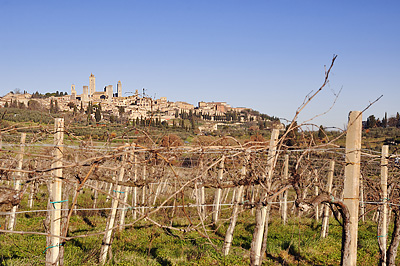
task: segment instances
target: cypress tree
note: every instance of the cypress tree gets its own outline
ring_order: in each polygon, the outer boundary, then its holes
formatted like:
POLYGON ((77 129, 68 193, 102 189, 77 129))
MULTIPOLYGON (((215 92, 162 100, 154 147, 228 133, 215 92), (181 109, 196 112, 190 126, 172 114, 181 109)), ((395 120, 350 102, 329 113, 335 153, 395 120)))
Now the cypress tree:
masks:
POLYGON ((322 125, 320 125, 318 133, 318 137, 319 139, 323 139, 325 136, 324 129, 322 125))
POLYGON ((382 120, 382 126, 383 128, 387 128, 388 125, 387 112, 385 112, 385 115, 383 119, 382 120))
POLYGON ((54 113, 54 104, 52 98, 50 104, 50 110, 49 108, 50 113, 54 113))
POLYGON ((99 108, 96 108, 95 115, 96 122, 99 122, 101 119, 101 113, 99 108))

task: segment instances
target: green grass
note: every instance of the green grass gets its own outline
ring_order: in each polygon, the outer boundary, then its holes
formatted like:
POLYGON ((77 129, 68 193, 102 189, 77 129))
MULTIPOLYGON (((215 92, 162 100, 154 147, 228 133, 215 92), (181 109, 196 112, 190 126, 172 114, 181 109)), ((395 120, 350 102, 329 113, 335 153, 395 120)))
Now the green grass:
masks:
MULTIPOLYGON (((112 248, 112 257, 106 265, 249 265, 249 253, 254 225, 254 217, 247 211, 240 216, 235 230, 234 238, 230 255, 225 257, 221 255, 224 235, 229 223, 223 223, 215 230, 208 226, 208 233, 216 249, 209 243, 208 239, 194 231, 186 233, 162 229, 142 220, 133 227, 126 228, 123 232, 115 232, 112 248)), ((274 216, 269 226, 268 245, 265 259, 263 265, 280 265, 284 263, 288 265, 338 265, 340 261, 341 235, 341 228, 336 221, 331 219, 328 238, 323 239, 319 237, 321 225, 312 219, 307 218, 297 219, 290 219, 287 225, 283 225, 280 219, 274 216)), ((30 235, 0 234, 0 265, 42 265, 45 258, 46 241, 44 236, 30 235)), ((102 236, 91 236, 68 241, 65 247, 65 265, 97 265, 102 240, 102 236)), ((371 221, 364 224, 360 224, 358 248, 358 265, 375 265, 378 261, 378 251, 376 237, 376 225, 371 221)), ((72 216, 69 236, 77 235, 104 230, 106 219, 100 215, 84 216, 72 216)), ((43 231, 43 223, 44 215, 25 215, 19 214, 17 222, 16 230, 35 231, 43 231)), ((185 228, 188 224, 186 218, 174 219, 174 227, 185 228)), ((128 222, 132 220, 130 214, 127 215, 128 222)), ((4 225, 4 218, 0 223, 4 225)))
MULTIPOLYGON (((202 226, 198 227, 202 233, 192 231, 187 233, 159 228, 148 221, 143 220, 130 227, 125 228, 122 232, 115 232, 112 247, 112 257, 108 261, 107 265, 238 265, 249 265, 250 247, 255 223, 255 219, 250 210, 244 210, 240 215, 236 226, 230 255, 225 257, 221 254, 225 233, 229 225, 231 209, 227 207, 222 207, 220 223, 215 227, 206 225, 207 233, 213 244, 206 238, 202 226)), ((263 265, 336 265, 340 264, 341 248, 341 226, 331 218, 328 238, 320 239, 321 223, 306 217, 289 219, 287 224, 283 225, 277 211, 273 211, 269 227, 267 250, 263 265)), ((46 240, 45 236, 32 235, 0 234, 0 265, 43 265, 45 258, 46 240)), ((68 241, 65 246, 65 265, 97 265, 98 261, 102 239, 102 235, 96 235, 68 241)), ((358 265, 376 265, 379 258, 376 231, 376 222, 368 221, 359 224, 358 251, 358 265)), ((96 212, 90 211, 81 211, 71 217, 69 236, 73 236, 104 231, 109 210, 96 212)), ((44 232, 45 212, 18 214, 15 230, 44 232)), ((177 228, 188 228, 189 222, 182 210, 178 208, 172 220, 172 209, 162 209, 157 213, 149 217, 164 225, 171 225, 177 228)), ((43 185, 36 195, 34 209, 46 209, 47 201, 47 190, 43 185)), ((90 189, 84 189, 78 200, 79 207, 90 208, 93 203, 90 189)), ((186 213, 194 224, 198 223, 196 208, 187 208, 186 213)), ((110 207, 111 201, 106 202, 106 195, 99 194, 98 207, 110 207)), ((24 196, 19 210, 27 210, 27 197, 24 196)), ((133 221, 132 212, 128 210, 126 224, 133 221)), ((0 216, 1 228, 5 227, 5 216, 0 216)), ((185 203, 194 202, 187 197, 185 203)), ((209 217, 205 224, 210 224, 209 217)), ((388 237, 390 243, 391 232, 388 237)), ((389 233, 393 230, 390 226, 389 233)))

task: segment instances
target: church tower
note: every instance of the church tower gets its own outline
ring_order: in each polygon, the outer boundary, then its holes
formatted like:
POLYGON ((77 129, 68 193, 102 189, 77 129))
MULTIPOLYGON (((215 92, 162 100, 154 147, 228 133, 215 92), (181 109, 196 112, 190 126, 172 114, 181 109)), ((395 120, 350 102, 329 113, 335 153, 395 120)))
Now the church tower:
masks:
POLYGON ((90 77, 89 78, 89 98, 93 97, 93 95, 95 91, 95 76, 91 73, 90 77))

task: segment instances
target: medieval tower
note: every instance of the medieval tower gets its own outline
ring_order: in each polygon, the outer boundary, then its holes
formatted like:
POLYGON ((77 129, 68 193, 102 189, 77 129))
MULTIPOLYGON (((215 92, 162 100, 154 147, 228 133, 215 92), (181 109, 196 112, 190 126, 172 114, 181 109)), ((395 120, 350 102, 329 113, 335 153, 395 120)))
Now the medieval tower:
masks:
POLYGON ((118 81, 117 86, 117 97, 122 97, 122 88, 121 81, 118 81))
POLYGON ((88 100, 88 86, 83 86, 83 92, 81 100, 84 102, 87 102, 88 100))
POLYGON ((111 85, 107 85, 109 86, 106 86, 105 90, 107 97, 108 102, 110 103, 112 101, 113 95, 113 86, 111 85))
POLYGON ((93 95, 95 91, 95 76, 91 73, 90 77, 89 78, 89 98, 93 97, 93 95))
POLYGON ((76 91, 75 86, 73 83, 71 86, 71 100, 75 100, 76 98, 76 91))

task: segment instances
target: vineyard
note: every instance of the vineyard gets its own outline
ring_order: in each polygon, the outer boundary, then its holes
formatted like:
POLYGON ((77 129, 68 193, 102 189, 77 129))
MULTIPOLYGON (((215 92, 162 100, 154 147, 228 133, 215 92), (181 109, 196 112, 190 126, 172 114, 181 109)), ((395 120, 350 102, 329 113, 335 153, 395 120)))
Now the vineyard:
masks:
POLYGON ((303 145, 287 146, 290 131, 271 130, 270 141, 252 141, 243 143, 231 137, 224 137, 210 142, 200 136, 191 145, 182 145, 172 134, 156 140, 145 131, 133 137, 128 135, 118 136, 106 142, 84 141, 71 134, 71 128, 60 118, 55 119, 54 127, 42 127, 33 133, 31 128, 3 129, 1 147, 1 193, 0 197, 2 265, 91 265, 95 264, 154 265, 276 265, 320 264, 331 265, 380 264, 395 265, 400 235, 400 224, 398 204, 398 158, 394 153, 390 154, 388 146, 382 146, 382 152, 361 149, 361 112, 351 112, 348 130, 336 137, 317 144, 307 132, 302 132, 303 145), (304 240, 323 243, 332 234, 336 235, 336 241, 323 248, 336 250, 324 258, 308 257, 304 240), (358 234, 358 225, 373 236, 366 245, 364 232, 358 234), (376 255, 367 258, 357 255, 363 248, 376 255), (283 251, 275 255, 273 243, 279 240, 283 251), (135 257, 119 259, 123 253, 136 251, 135 257), (335 144, 346 139, 346 147, 335 144), (170 248, 175 255, 162 254, 170 248), (277 239, 287 230, 286 239, 277 239), (175 246, 177 240, 181 248, 175 246))

